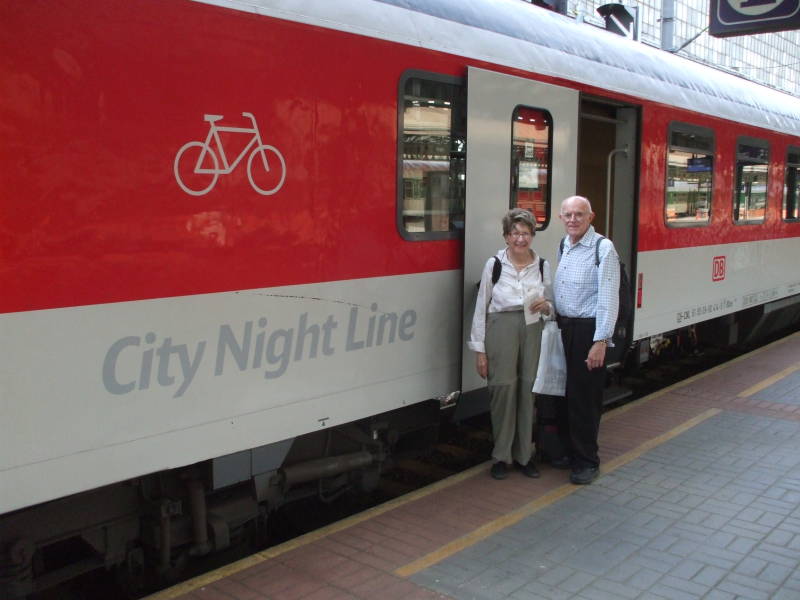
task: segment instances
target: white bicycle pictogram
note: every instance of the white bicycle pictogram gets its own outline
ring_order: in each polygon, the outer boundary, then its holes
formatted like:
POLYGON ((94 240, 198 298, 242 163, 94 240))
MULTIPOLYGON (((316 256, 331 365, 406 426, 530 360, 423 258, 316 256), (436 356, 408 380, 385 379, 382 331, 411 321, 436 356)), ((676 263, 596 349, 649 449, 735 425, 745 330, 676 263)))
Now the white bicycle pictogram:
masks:
MULTIPOLYGON (((247 173, 250 184, 257 193, 264 195, 275 194, 283 185, 286 175, 286 166, 284 158, 277 148, 263 143, 254 114, 243 111, 242 116, 252 120, 252 128, 217 126, 216 121, 221 120, 224 116, 207 114, 203 117, 209 124, 209 131, 205 141, 192 141, 187 143, 178 150, 174 162, 174 172, 177 183, 188 194, 198 196, 208 193, 218 181, 219 176, 231 173, 238 165, 246 154, 250 152, 247 164, 247 173), (219 132, 252 134, 252 138, 232 162, 227 159, 219 132), (259 170, 263 166, 265 173, 270 174, 270 183, 262 187, 256 183, 258 177, 254 177, 254 168, 259 170), (189 182, 185 181, 191 173, 192 177, 189 182), (257 156, 261 157, 261 161, 254 161, 257 156)), ((263 175, 259 172, 255 172, 256 176, 263 175)))

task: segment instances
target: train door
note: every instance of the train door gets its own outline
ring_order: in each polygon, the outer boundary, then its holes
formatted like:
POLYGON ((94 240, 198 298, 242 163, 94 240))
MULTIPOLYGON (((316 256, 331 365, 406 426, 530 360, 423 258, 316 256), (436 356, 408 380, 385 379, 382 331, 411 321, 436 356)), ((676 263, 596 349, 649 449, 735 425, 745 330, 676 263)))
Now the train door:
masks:
POLYGON ((578 131, 579 95, 575 90, 475 68, 468 68, 466 205, 463 298, 463 325, 462 396, 456 418, 466 416, 485 401, 485 382, 476 374, 474 353, 467 349, 478 283, 484 265, 504 244, 501 228, 501 217, 511 206, 518 206, 535 209, 539 229, 533 243, 534 249, 550 261, 554 269, 558 243, 564 231, 557 217, 560 200, 575 193, 578 131))
MULTIPOLYGON (((596 216, 593 223, 596 231, 612 240, 632 279, 635 273, 636 217, 639 149, 638 145, 639 107, 597 97, 582 96, 580 106, 578 151, 577 193, 590 199, 596 216)), ((624 359, 628 344, 620 344, 610 350, 607 358, 610 366, 619 365, 624 359)), ((630 392, 612 387, 606 390, 606 400, 610 402, 619 400, 630 392)), ((633 330, 632 322, 627 329, 630 334, 633 330)))
POLYGON ((581 98, 578 143, 577 193, 590 199, 596 215, 593 224, 597 232, 613 240, 622 261, 627 265, 629 274, 634 273, 636 218, 636 195, 638 176, 638 135, 639 109, 634 106, 595 97, 585 96, 581 98))

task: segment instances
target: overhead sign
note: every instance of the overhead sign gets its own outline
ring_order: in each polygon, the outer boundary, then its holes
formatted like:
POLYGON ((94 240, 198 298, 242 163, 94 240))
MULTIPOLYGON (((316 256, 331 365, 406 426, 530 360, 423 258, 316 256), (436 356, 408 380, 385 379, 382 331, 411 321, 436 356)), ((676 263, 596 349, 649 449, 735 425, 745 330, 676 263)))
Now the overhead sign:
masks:
POLYGON ((711 0, 711 7, 709 31, 710 35, 717 37, 722 37, 796 29, 800 29, 800 0, 711 0))

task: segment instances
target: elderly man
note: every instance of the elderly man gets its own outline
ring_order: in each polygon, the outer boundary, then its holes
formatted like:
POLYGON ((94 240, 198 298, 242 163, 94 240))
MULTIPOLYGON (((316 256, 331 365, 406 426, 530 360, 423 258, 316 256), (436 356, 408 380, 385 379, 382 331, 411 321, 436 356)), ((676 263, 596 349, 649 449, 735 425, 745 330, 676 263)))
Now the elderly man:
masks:
POLYGON ((560 246, 559 262, 554 281, 555 302, 567 363, 566 399, 560 421, 566 429, 564 437, 569 445, 572 472, 569 480, 575 484, 590 484, 599 473, 598 436, 606 374, 605 367, 606 348, 611 345, 618 309, 618 292, 620 281, 620 269, 618 255, 612 243, 595 232, 591 224, 594 217, 589 200, 580 196, 571 196, 562 202, 560 216, 565 226, 566 236, 560 246), (596 262, 596 247, 599 243, 599 266, 596 262))

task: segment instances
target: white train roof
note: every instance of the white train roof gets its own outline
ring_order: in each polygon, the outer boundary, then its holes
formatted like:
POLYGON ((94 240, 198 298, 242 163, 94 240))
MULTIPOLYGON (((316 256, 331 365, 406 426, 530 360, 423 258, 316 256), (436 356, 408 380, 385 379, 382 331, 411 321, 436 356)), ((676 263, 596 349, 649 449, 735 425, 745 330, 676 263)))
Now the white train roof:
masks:
POLYGON ((586 84, 599 88, 773 130, 800 136, 800 99, 641 43, 633 42, 622 37, 518 0, 195 0, 234 9, 436 50, 586 84))

